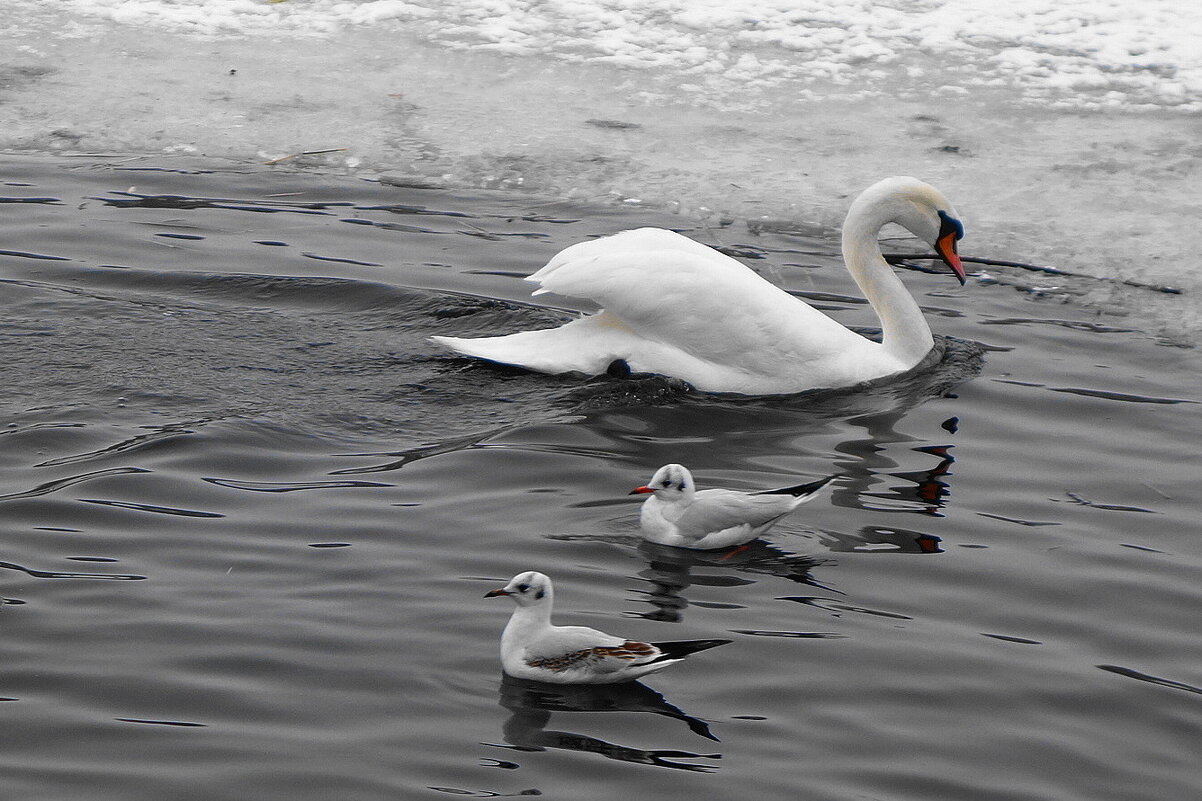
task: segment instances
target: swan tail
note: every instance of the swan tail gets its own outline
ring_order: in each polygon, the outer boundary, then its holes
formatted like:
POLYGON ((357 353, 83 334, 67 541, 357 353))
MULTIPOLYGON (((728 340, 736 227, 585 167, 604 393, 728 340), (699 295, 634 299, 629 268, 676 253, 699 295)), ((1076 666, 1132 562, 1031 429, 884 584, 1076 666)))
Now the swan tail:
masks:
POLYGON ((517 366, 537 372, 552 374, 575 372, 591 375, 603 374, 614 360, 625 358, 629 334, 598 321, 600 314, 573 321, 557 328, 521 332, 503 336, 479 338, 465 338, 442 336, 429 337, 431 341, 456 353, 493 362, 517 366))

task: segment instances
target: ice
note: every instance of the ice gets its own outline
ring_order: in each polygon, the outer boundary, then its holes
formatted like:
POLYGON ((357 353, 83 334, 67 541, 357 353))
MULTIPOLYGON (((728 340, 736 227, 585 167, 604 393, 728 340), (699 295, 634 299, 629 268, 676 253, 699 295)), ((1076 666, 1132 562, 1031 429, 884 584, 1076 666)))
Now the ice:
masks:
MULTIPOLYGON (((22 152, 195 155, 374 176, 399 172, 453 187, 480 187, 671 208, 692 221, 769 218, 834 229, 854 192, 888 174, 915 174, 941 187, 967 219, 964 252, 1201 290, 1202 227, 1192 223, 1202 206, 1196 115, 1202 110, 1202 6, 1161 0, 1136 4, 1117 0, 895 0, 886 3, 825 0, 470 0, 307 0, 87 0, 6 0, 0 36, 0 149, 22 152)), ((1196 302, 1187 297, 1165 312, 1139 308, 1155 328, 1201 329, 1196 302)))

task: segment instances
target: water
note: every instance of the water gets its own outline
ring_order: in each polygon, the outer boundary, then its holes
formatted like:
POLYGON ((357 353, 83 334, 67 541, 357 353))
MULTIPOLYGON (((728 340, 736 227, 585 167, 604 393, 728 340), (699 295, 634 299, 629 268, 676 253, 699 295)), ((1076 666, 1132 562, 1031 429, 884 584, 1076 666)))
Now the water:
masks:
POLYGON ((1169 3, 853 4, 692 3, 588 4, 288 0, 275 4, 9 0, 0 24, 0 330, 6 358, 0 405, 0 686, 4 789, 15 798, 375 799, 492 796, 809 799, 1191 799, 1199 796, 1196 495, 1199 377, 1198 233, 1182 223, 1198 205, 1196 12, 1169 3), (1109 281, 994 268, 962 290, 945 276, 906 275, 949 351, 926 372, 869 392, 768 401, 695 397, 666 382, 550 378, 467 363, 431 351, 428 334, 483 334, 554 323, 561 311, 531 306, 524 276, 571 242, 637 225, 663 225, 748 254, 747 261, 853 326, 875 324, 839 264, 834 230, 857 189, 899 172, 920 175, 943 189, 967 220, 966 254, 1051 265, 1109 281), (551 691, 502 679, 495 651, 509 603, 481 595, 530 567, 555 577, 560 619, 642 638, 728 637, 735 641, 632 687, 551 691), (702 484, 764 489, 840 472, 834 491, 785 520, 764 542, 737 554, 689 554, 640 544, 632 489, 667 460, 689 464, 702 484), (1135 284, 1183 286, 1169 296, 1135 284))
POLYGON ((539 794, 549 798, 965 799, 1188 799, 1202 788, 1196 757, 1202 705, 1197 643, 1199 355, 1104 297, 1155 294, 1128 286, 1099 292, 1091 279, 1058 279, 1055 291, 1023 271, 996 271, 1000 284, 906 273, 938 334, 953 337, 946 360, 909 382, 860 395, 738 402, 691 396, 663 383, 548 379, 434 354, 424 336, 509 330, 558 319, 559 311, 495 302, 528 300, 523 276, 570 242, 636 225, 659 223, 763 257, 748 260, 853 325, 873 325, 827 236, 712 229, 642 207, 568 203, 526 193, 408 189, 360 180, 195 161, 6 157, 1 168, 4 393, 0 483, 3 773, 12 798, 177 799, 366 799, 539 794), (552 693, 502 680, 496 650, 509 602, 481 596, 522 569, 541 569, 557 580, 558 618, 646 639, 733 638, 635 687, 552 693), (667 460, 690 465, 701 484, 765 489, 840 471, 834 491, 789 517, 761 544, 733 556, 683 553, 639 544, 634 488, 667 460))

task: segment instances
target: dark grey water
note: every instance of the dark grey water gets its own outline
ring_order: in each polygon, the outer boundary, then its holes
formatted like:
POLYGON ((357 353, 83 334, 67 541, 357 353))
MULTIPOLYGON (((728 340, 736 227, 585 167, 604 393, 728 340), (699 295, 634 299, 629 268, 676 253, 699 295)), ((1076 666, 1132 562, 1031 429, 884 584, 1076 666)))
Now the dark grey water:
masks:
POLYGON ((771 401, 698 398, 661 383, 547 379, 434 354, 426 335, 506 330, 554 319, 560 312, 498 302, 528 299, 524 276, 568 243, 639 224, 678 226, 699 240, 743 248, 797 291, 827 293, 822 304, 847 324, 872 325, 828 239, 688 229, 686 220, 636 210, 560 205, 525 196, 452 194, 288 173, 128 170, 119 162, 7 159, 0 168, 0 335, 4 356, 0 461, 0 725, 6 734, 0 772, 13 799, 379 799, 540 794, 549 798, 962 799, 1192 799, 1201 792, 1202 662, 1199 658, 1198 427, 1202 382, 1198 351, 1141 334, 1139 321, 1075 300, 1087 285, 1030 293, 1025 274, 959 289, 944 276, 907 275, 938 332, 955 337, 945 362, 903 384, 860 395, 771 401), (734 642, 632 687, 556 691, 502 680, 495 650, 510 608, 482 592, 528 567, 557 580, 560 619, 644 638, 732 637, 734 642), (842 471, 834 492, 785 520, 764 543, 731 557, 645 547, 636 538, 637 506, 624 494, 669 459, 692 466, 701 483, 757 488, 842 471))

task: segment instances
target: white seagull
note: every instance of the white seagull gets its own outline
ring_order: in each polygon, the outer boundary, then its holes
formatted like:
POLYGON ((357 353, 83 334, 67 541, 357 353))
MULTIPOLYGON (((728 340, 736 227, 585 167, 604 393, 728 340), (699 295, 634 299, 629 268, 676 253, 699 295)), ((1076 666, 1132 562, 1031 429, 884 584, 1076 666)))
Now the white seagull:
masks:
POLYGON ((881 320, 882 342, 869 340, 769 282, 735 259, 673 232, 652 227, 633 230, 567 247, 527 279, 540 286, 532 294, 553 293, 595 301, 603 309, 559 327, 485 338, 431 337, 431 341, 465 355, 551 374, 575 372, 596 376, 611 371, 661 374, 686 381, 700 391, 753 395, 786 394, 821 388, 841 388, 902 373, 919 365, 934 348, 934 339, 920 307, 884 259, 877 238, 881 227, 896 222, 933 247, 963 285, 966 276, 955 246, 964 229, 950 202, 935 188, 912 177, 891 177, 869 187, 851 205, 843 227, 842 248, 845 265, 881 320))
POLYGON ((836 476, 830 476, 805 484, 772 490, 749 492, 720 488, 697 490, 691 472, 680 464, 668 464, 659 469, 648 484, 634 489, 630 494, 650 494, 641 507, 640 522, 644 539, 657 544, 700 550, 719 549, 744 544, 758 537, 784 516, 811 499, 836 476))
POLYGON ((501 637, 501 659, 504 672, 515 678, 562 684, 607 684, 631 681, 679 662, 689 654, 731 642, 725 639, 648 643, 617 637, 591 628, 576 626, 555 626, 550 623, 554 592, 550 578, 540 572, 528 571, 515 576, 505 587, 487 592, 485 597, 509 596, 518 604, 501 637))

